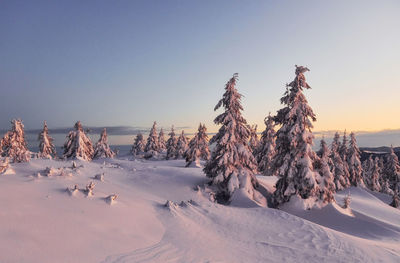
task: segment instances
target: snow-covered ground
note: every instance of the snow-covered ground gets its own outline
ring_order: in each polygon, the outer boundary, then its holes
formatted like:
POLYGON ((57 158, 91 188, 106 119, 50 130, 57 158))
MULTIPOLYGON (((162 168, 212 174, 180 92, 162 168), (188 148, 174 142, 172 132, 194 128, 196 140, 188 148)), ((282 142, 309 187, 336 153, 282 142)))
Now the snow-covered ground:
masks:
MULTIPOLYGON (((301 210, 292 202, 281 210, 259 207, 236 199, 232 206, 225 206, 210 202, 207 192, 197 189, 197 185, 203 186, 208 180, 199 168, 185 168, 184 160, 164 161, 126 160, 121 159, 87 162, 76 161, 78 168, 72 170, 72 161, 59 161, 34 159, 29 163, 11 164, 15 174, 0 175, 0 262, 86 262, 116 263, 121 262, 400 262, 400 210, 389 207, 390 197, 358 188, 351 188, 335 195, 339 205, 346 194, 351 193, 351 210, 342 208, 334 203, 320 210, 301 210), (64 176, 60 176, 58 169, 52 177, 45 176, 45 167, 64 168, 64 176), (83 189, 91 181, 95 182, 94 195, 88 197, 83 189), (110 204, 106 198, 113 193, 119 195, 114 203, 110 204), (66 190, 76 184, 80 190, 72 194, 66 190), (94 179, 95 175, 104 173, 104 182, 94 179), (167 200, 174 201, 167 207, 163 206, 167 200)), ((265 193, 272 192, 276 177, 259 177, 265 193)))

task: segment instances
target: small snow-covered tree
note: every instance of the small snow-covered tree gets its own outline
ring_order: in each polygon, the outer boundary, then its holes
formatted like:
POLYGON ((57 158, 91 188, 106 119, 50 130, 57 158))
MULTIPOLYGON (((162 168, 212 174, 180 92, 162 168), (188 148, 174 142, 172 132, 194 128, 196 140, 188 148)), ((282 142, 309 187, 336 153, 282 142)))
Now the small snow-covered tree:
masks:
POLYGON ((380 184, 380 179, 382 175, 382 172, 380 167, 379 166, 379 159, 380 158, 376 157, 373 163, 373 167, 372 167, 369 179, 369 187, 372 191, 376 191, 378 192, 382 190, 382 188, 380 184))
POLYGON ((277 114, 274 118, 275 123, 281 126, 276 135, 276 154, 274 158, 274 167, 280 179, 276 182, 276 190, 274 193, 274 203, 277 205, 288 202, 293 195, 298 195, 303 199, 318 198, 319 190, 316 179, 319 175, 317 170, 313 168, 318 157, 312 148, 314 137, 311 130, 313 127, 312 123, 316 118, 303 93, 303 88, 310 89, 310 86, 306 82, 304 73, 310 69, 300 66, 296 66, 295 77, 294 81, 287 85, 287 89, 284 95, 281 99, 281 103, 286 106, 279 110, 277 114))
POLYGON ((357 145, 355 134, 352 132, 350 135, 350 139, 349 148, 347 149, 347 153, 346 158, 348 166, 350 177, 350 181, 353 186, 358 186, 365 187, 365 185, 363 179, 363 174, 362 165, 360 159, 360 151, 357 145))
POLYGON ((264 120, 266 127, 264 131, 262 132, 260 141, 259 145, 253 153, 256 159, 258 166, 258 171, 264 175, 269 176, 274 175, 273 163, 273 159, 275 154, 275 137, 276 133, 274 129, 274 123, 273 118, 270 113, 264 120))
POLYGON ((172 125, 171 129, 171 133, 170 131, 169 136, 170 136, 166 143, 167 151, 166 159, 172 159, 176 157, 177 149, 177 141, 178 141, 175 135, 176 135, 174 131, 174 127, 172 125))
POLYGON ((204 123, 201 128, 201 130, 199 130, 199 142, 201 151, 200 156, 201 159, 206 160, 206 161, 210 159, 209 138, 208 140, 207 129, 204 123))
POLYGON ((319 190, 319 199, 324 203, 329 203, 334 201, 334 197, 336 186, 335 186, 333 173, 330 171, 333 166, 332 160, 329 157, 330 151, 324 139, 322 139, 320 143, 320 149, 318 153, 319 157, 317 161, 316 168, 318 169, 320 177, 317 177, 318 186, 319 190))
POLYGON ((7 132, 2 140, 2 155, 10 158, 14 162, 27 162, 30 160, 31 154, 27 148, 27 144, 25 140, 24 131, 24 126, 21 120, 12 120, 11 122, 12 126, 11 130, 7 132))
POLYGON ((131 149, 131 153, 135 156, 140 155, 144 153, 145 145, 146 143, 142 134, 140 133, 138 133, 135 138, 133 145, 131 149))
POLYGON ((257 133, 257 125, 252 125, 254 126, 249 127, 250 132, 249 145, 252 152, 254 153, 254 151, 258 148, 259 144, 259 141, 257 133))
POLYGON ((156 122, 154 122, 149 134, 145 148, 145 158, 149 158, 158 156, 159 150, 159 145, 157 133, 156 128, 156 122))
POLYGON ((44 124, 43 129, 39 134, 38 138, 39 142, 39 152, 38 156, 42 158, 47 158, 51 159, 56 156, 56 149, 53 143, 53 139, 49 135, 48 127, 46 121, 44 121, 44 124))
POLYGON ((331 145, 330 158, 333 162, 333 166, 332 171, 334 175, 334 181, 336 188, 337 192, 344 189, 350 187, 349 174, 347 167, 345 163, 339 153, 340 145, 339 139, 340 139, 339 133, 336 132, 333 141, 331 145))
POLYGON ((70 131, 68 135, 67 134, 67 139, 63 147, 64 151, 63 156, 66 158, 75 158, 84 160, 88 161, 92 160, 94 151, 92 143, 90 139, 86 134, 82 126, 80 120, 74 124, 74 130, 70 131))
POLYGON ((394 192, 399 191, 400 183, 400 167, 398 158, 394 151, 393 147, 391 147, 390 154, 389 152, 384 170, 385 175, 389 182, 390 187, 394 192))
POLYGON ((346 129, 343 134, 342 142, 339 146, 338 151, 343 161, 346 161, 347 159, 347 149, 348 151, 347 146, 348 142, 347 138, 347 134, 346 129))
POLYGON ((184 133, 183 129, 177 141, 175 157, 176 159, 181 158, 185 158, 185 152, 187 151, 188 147, 188 140, 184 133))
POLYGON ((370 155, 362 164, 363 174, 364 182, 369 189, 371 184, 372 173, 374 166, 375 165, 374 160, 372 157, 372 155, 370 155))
POLYGON ((190 140, 187 151, 186 151, 185 155, 186 163, 186 167, 188 167, 194 163, 195 167, 200 167, 200 159, 208 160, 210 156, 210 154, 208 144, 208 137, 206 133, 206 127, 200 123, 198 130, 194 137, 190 140))
POLYGON ((158 139, 159 147, 159 151, 162 152, 162 151, 166 150, 166 144, 164 134, 163 128, 162 127, 159 133, 158 139))
POLYGON ((224 112, 216 117, 214 121, 216 125, 222 125, 216 135, 213 136, 210 143, 215 143, 215 147, 212 153, 211 159, 205 165, 204 171, 207 176, 212 179, 211 184, 217 187, 217 200, 221 202, 229 202, 236 191, 240 189, 247 197, 260 203, 266 202, 265 200, 255 188, 258 186, 258 182, 254 174, 257 169, 256 161, 249 147, 248 142, 250 134, 247 124, 241 113, 243 109, 241 102, 242 95, 237 92, 236 85, 238 75, 234 74, 232 78, 227 83, 225 87, 225 92, 222 99, 218 102, 214 109, 216 110, 223 106, 224 112))
POLYGON ((108 142, 108 138, 106 130, 106 128, 104 128, 98 141, 95 145, 94 150, 94 157, 92 158, 112 158, 116 155, 115 154, 110 148, 108 142))
POLYGON ((393 193, 392 198, 392 202, 390 204, 392 207, 397 208, 400 206, 400 196, 398 191, 397 190, 393 193))

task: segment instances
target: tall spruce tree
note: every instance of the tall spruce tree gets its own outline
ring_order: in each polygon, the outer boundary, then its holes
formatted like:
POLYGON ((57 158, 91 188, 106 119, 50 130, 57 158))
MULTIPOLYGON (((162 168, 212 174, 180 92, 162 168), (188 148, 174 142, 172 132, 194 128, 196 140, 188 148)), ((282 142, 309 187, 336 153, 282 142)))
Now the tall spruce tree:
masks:
POLYGON ((212 153, 211 159, 205 165, 204 171, 207 176, 212 179, 211 184, 215 186, 218 190, 216 199, 220 202, 229 202, 232 198, 235 192, 239 190, 249 198, 259 203, 265 202, 265 200, 255 188, 258 186, 258 182, 254 174, 257 169, 256 162, 248 144, 250 133, 246 122, 241 113, 243 109, 241 102, 242 95, 237 92, 236 85, 238 74, 234 74, 232 78, 227 83, 225 87, 225 92, 222 98, 213 109, 217 111, 220 107, 224 107, 224 112, 215 118, 214 123, 221 126, 217 134, 212 137, 210 144, 215 143, 215 147, 212 153))
POLYGON ((176 137, 175 130, 174 132, 174 128, 172 125, 171 129, 171 133, 170 131, 169 136, 170 136, 166 143, 167 152, 166 157, 167 161, 169 159, 172 159, 176 157, 177 147, 177 141, 178 141, 176 137))
POLYGON ((363 172, 362 165, 360 159, 360 151, 357 145, 355 134, 352 132, 350 135, 349 149, 348 147, 346 156, 350 177, 350 183, 354 186, 358 186, 365 187, 365 185, 363 179, 363 172))
POLYGON ((144 153, 145 145, 146 143, 142 134, 140 133, 138 133, 135 138, 133 145, 131 149, 131 154, 135 156, 142 155, 144 153))
POLYGON ((176 159, 181 158, 185 158, 185 152, 187 151, 188 147, 188 140, 184 133, 183 129, 177 141, 175 157, 176 159))
POLYGON ((154 121, 153 125, 150 131, 145 148, 145 158, 157 157, 159 152, 160 151, 159 146, 158 138, 156 128, 156 122, 154 121))
POLYGON ((25 139, 24 126, 21 119, 15 120, 15 119, 11 121, 12 126, 11 130, 7 132, 2 140, 2 156, 7 157, 14 162, 27 162, 30 160, 31 154, 27 148, 27 144, 25 139))
POLYGON ((274 193, 274 201, 275 205, 279 205, 283 203, 288 202, 293 195, 298 195, 303 199, 314 198, 318 198, 319 190, 316 179, 319 175, 317 170, 313 168, 318 157, 312 148, 314 137, 311 130, 313 127, 312 123, 316 118, 303 93, 303 88, 310 89, 310 86, 306 82, 304 73, 310 69, 300 66, 296 66, 295 77, 294 81, 287 85, 287 89, 284 95, 281 99, 281 103, 286 106, 279 110, 277 114, 274 118, 275 123, 281 126, 276 135, 276 154, 274 158, 274 164, 277 174, 280 178, 276 184, 276 190, 274 193))
POLYGON ((349 174, 347 167, 346 162, 344 162, 340 154, 340 150, 341 146, 339 139, 340 139, 340 136, 338 132, 336 132, 333 141, 331 145, 330 158, 333 162, 333 166, 332 170, 334 177, 334 181, 336 188, 337 192, 344 189, 350 187, 349 174))
POLYGON ((53 138, 49 136, 48 126, 47 125, 46 121, 44 121, 43 128, 43 130, 39 133, 38 137, 39 143, 39 151, 38 156, 42 158, 46 158, 51 159, 56 156, 56 148, 53 143, 53 138))
POLYGON ((166 144, 164 134, 163 128, 162 127, 159 133, 158 139, 159 147, 159 151, 162 152, 162 151, 166 150, 166 144))
POLYGON ((115 154, 111 149, 108 143, 108 138, 106 128, 104 128, 97 143, 95 144, 94 151, 94 157, 92 158, 112 158, 116 155, 115 154))
POLYGON ((384 170, 385 175, 389 182, 390 187, 393 191, 394 192, 400 192, 400 167, 398 158, 394 151, 393 147, 391 147, 390 153, 389 153, 384 170))
POLYGON ((259 145, 253 153, 256 159, 258 166, 258 171, 264 175, 269 176, 274 175, 273 163, 273 159, 275 155, 275 137, 276 133, 274 129, 274 123, 273 118, 270 113, 264 120, 266 127, 264 131, 262 132, 260 141, 259 145))
POLYGON ((63 154, 64 158, 75 158, 84 160, 88 161, 92 160, 94 151, 92 143, 90 139, 86 134, 82 126, 80 120, 74 124, 74 130, 70 131, 68 135, 67 134, 67 139, 63 146, 64 152, 63 154))

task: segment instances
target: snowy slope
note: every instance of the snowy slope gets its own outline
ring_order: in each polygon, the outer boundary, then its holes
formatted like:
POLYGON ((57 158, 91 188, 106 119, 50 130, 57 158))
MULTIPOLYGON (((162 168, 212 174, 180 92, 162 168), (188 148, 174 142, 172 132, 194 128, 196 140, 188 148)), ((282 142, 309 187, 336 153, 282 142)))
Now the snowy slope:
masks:
MULTIPOLYGON (((200 168, 184 168, 184 161, 151 161, 119 159, 89 162, 75 161, 80 168, 72 170, 72 161, 33 160, 29 163, 11 165, 16 174, 0 175, 0 262, 215 262, 400 262, 400 210, 388 206, 389 198, 385 195, 355 188, 337 194, 338 204, 350 190, 352 211, 344 210, 336 205, 330 205, 321 210, 303 211, 292 205, 279 210, 259 207, 244 207, 247 203, 238 201, 234 206, 223 206, 210 202, 206 192, 196 190, 197 185, 204 185, 207 181, 200 168), (71 196, 65 189, 76 184, 82 189, 92 180, 95 184, 93 197, 87 197, 82 190, 71 196), (55 168, 64 167, 72 176, 35 177, 39 171, 43 176, 46 166, 55 168), (104 198, 111 194, 118 194, 118 199, 111 206, 104 198), (93 179, 94 175, 104 173, 105 182, 93 179), (167 200, 173 201, 169 207, 164 206, 167 200)), ((274 177, 260 177, 264 195, 273 190, 274 177)))

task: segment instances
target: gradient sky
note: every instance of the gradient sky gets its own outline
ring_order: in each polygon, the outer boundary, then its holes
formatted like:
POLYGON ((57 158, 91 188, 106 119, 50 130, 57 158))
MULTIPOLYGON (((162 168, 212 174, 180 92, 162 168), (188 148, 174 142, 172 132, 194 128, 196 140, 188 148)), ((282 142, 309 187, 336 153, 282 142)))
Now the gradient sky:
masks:
POLYGON ((40 129, 43 120, 47 120, 49 127, 72 127, 77 119, 87 126, 126 126, 149 127, 155 119, 161 126, 168 127, 172 124, 191 127, 191 132, 203 121, 212 133, 218 129, 212 122, 216 115, 213 109, 223 93, 224 85, 233 73, 239 72, 238 90, 243 94, 244 115, 250 124, 257 123, 260 130, 264 128, 263 120, 270 110, 274 114, 281 106, 279 100, 285 90, 285 84, 294 78, 294 64, 305 65, 312 70, 305 75, 312 88, 306 95, 317 116, 315 131, 334 130, 374 131, 400 128, 400 1, 182 1, 33 1, 1 0, 0 5, 0 129, 8 129, 12 118, 22 118, 27 129, 40 129))

